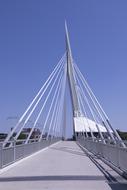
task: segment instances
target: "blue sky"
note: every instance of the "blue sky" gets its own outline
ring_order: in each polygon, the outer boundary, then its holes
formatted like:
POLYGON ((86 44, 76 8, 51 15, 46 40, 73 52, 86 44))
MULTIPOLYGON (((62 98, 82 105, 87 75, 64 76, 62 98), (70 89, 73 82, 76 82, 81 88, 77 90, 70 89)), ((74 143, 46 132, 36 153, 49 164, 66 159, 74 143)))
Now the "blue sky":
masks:
POLYGON ((65 51, 65 39, 64 20, 66 19, 68 24, 73 55, 79 68, 86 77, 87 80, 109 116, 112 122, 114 127, 123 130, 127 130, 127 105, 126 101, 127 95, 127 90, 126 86, 127 82, 127 13, 127 0, 10 0, 0 0, 0 131, 6 130, 5 120, 10 116, 20 116, 46 79, 58 61, 65 51))

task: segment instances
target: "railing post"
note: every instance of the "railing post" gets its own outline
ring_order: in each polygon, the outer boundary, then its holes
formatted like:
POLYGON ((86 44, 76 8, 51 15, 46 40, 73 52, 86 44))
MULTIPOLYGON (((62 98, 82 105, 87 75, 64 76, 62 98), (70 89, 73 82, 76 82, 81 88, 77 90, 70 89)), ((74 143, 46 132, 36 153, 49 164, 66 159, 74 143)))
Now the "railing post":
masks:
POLYGON ((117 163, 119 169, 120 167, 120 147, 117 147, 117 163))
POLYGON ((2 168, 3 162, 3 147, 1 142, 0 144, 0 170, 2 168))
POLYGON ((14 163, 16 159, 16 140, 14 139, 13 143, 14 155, 14 163))

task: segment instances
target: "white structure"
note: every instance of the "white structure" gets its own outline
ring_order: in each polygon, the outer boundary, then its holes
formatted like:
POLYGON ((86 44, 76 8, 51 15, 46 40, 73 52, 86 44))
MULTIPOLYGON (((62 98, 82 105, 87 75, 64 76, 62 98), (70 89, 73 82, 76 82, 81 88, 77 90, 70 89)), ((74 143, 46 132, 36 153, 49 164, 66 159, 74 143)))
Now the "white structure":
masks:
MULTIPOLYGON (((92 132, 90 131, 94 132, 98 132, 98 130, 96 126, 96 123, 90 119, 89 119, 85 117, 81 116, 82 117, 74 117, 75 131, 76 132, 92 132)), ((101 132, 107 132, 106 128, 103 126, 99 124, 97 124, 101 132)), ((112 133, 112 130, 111 131, 112 133)))

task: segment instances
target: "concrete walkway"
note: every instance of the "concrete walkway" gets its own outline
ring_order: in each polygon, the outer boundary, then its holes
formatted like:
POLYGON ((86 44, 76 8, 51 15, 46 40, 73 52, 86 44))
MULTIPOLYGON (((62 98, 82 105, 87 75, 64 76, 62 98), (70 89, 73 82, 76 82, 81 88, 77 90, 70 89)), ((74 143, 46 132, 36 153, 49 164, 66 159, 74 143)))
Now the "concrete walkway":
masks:
POLYGON ((85 154, 79 147, 75 142, 59 142, 45 150, 40 152, 21 162, 0 174, 0 190, 41 190, 45 189, 56 190, 100 190, 109 190, 113 189, 116 190, 125 188, 122 188, 115 184, 110 184, 101 171, 97 167, 85 154))

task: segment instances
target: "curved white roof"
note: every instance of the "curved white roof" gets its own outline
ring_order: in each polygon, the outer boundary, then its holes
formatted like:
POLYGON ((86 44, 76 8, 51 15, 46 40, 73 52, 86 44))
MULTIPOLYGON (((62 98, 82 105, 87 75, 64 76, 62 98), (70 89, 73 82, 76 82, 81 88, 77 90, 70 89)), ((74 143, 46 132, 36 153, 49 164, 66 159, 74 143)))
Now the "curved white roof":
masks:
MULTIPOLYGON (((76 132, 90 132, 90 127, 93 132, 98 132, 98 130, 96 126, 96 123, 93 121, 85 117, 81 116, 82 117, 74 117, 75 129, 76 132)), ((98 126, 101 132, 107 132, 106 128, 103 126, 99 124, 98 125, 98 126)))

